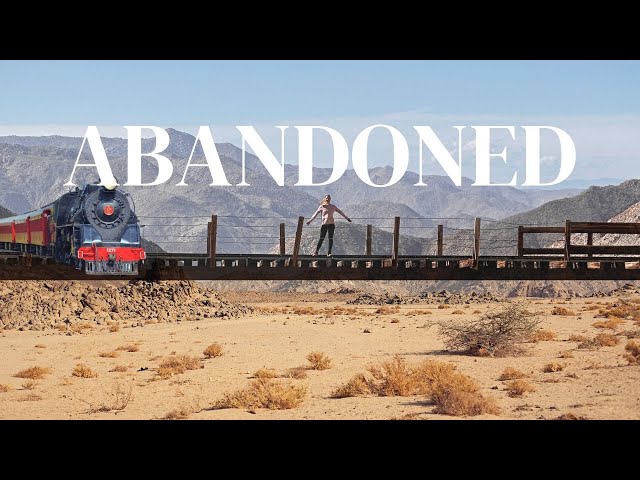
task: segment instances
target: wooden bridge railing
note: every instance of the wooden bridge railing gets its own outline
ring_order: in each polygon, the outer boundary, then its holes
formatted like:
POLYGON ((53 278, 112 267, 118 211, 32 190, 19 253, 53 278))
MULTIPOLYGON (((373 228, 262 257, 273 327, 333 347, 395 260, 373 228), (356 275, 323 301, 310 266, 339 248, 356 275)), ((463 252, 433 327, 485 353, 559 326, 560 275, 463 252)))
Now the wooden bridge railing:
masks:
POLYGON ((640 255, 640 246, 626 245, 593 245, 593 234, 640 234, 640 223, 585 222, 573 222, 567 219, 564 227, 538 227, 518 226, 518 256, 554 254, 561 255, 568 261, 573 254, 591 256, 596 255, 640 255), (524 248, 524 233, 564 233, 564 247, 556 248, 524 248), (576 245, 571 242, 571 234, 587 233, 587 245, 576 245))

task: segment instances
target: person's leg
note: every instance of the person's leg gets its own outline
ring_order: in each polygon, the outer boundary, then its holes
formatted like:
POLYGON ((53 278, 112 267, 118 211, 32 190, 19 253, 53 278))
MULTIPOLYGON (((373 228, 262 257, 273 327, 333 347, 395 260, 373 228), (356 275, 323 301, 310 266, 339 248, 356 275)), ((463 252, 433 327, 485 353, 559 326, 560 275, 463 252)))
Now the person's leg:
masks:
POLYGON ((328 227, 329 245, 328 243, 328 255, 331 255, 332 251, 333 241, 333 237, 335 228, 335 224, 329 224, 328 227))
POLYGON ((324 224, 321 226, 320 237, 316 247, 315 254, 317 255, 322 245, 324 239, 327 233, 327 229, 328 225, 324 224))

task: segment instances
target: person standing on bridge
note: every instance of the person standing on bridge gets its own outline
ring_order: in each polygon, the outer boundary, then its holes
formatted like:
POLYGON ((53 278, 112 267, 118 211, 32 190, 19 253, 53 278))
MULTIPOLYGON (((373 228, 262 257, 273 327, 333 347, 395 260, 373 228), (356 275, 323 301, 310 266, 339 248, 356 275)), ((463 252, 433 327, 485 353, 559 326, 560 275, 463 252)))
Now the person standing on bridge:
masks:
POLYGON ((325 237, 328 232, 329 239, 327 256, 331 258, 332 254, 333 238, 335 228, 334 213, 338 213, 344 217, 349 222, 353 221, 337 207, 331 203, 331 196, 327 194, 323 198, 322 202, 316 211, 307 223, 308 226, 321 212, 322 214, 322 224, 319 239, 315 251, 311 256, 317 256, 321 247, 325 237))

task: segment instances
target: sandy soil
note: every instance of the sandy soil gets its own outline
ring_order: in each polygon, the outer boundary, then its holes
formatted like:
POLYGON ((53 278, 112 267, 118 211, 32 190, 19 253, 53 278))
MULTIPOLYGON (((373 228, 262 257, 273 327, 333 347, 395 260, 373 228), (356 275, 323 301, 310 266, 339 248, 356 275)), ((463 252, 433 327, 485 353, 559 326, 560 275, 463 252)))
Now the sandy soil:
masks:
POLYGON ((0 419, 160 419, 176 408, 192 419, 384 419, 401 418, 444 419, 457 418, 432 413, 434 408, 425 397, 365 397, 330 399, 331 392, 371 364, 400 355, 411 363, 429 358, 455 364, 461 372, 478 381, 484 395, 494 397, 502 411, 499 416, 485 415, 472 418, 519 419, 552 419, 566 413, 590 419, 640 419, 640 365, 629 366, 623 356, 627 338, 619 333, 639 330, 632 320, 625 320, 615 331, 593 328, 595 311, 582 310, 593 302, 613 302, 615 298, 552 300, 515 299, 542 313, 542 328, 556 332, 556 340, 527 344, 525 355, 503 358, 477 357, 447 353, 433 323, 444 318, 473 318, 496 305, 463 305, 444 309, 424 304, 402 305, 397 313, 362 316, 377 311, 378 306, 348 305, 336 294, 325 300, 322 295, 237 294, 228 300, 249 302, 254 307, 278 309, 344 307, 357 308, 358 313, 346 315, 264 312, 238 319, 154 324, 124 328, 111 333, 105 325, 70 336, 51 330, 42 332, 9 330, 0 332, 0 419), (290 410, 214 410, 209 408, 226 392, 248 386, 255 371, 261 368, 275 369, 281 374, 293 367, 308 365, 306 355, 313 351, 322 351, 332 359, 332 368, 320 371, 308 370, 306 379, 288 380, 309 388, 303 404, 290 410), (204 367, 163 379, 156 378, 160 360, 174 352, 202 358, 204 367), (536 390, 516 399, 508 396, 504 382, 497 379, 507 366, 526 372, 536 390), (620 344, 594 350, 576 349, 578 342, 567 340, 571 334, 592 337, 603 332, 620 334, 620 344), (31 381, 13 375, 34 365, 52 369, 44 379, 31 381), (214 341, 223 346, 224 355, 206 360, 201 352, 214 341), (98 375, 94 378, 83 378, 71 375, 78 363, 85 364, 98 375), (131 391, 131 397, 123 410, 108 410, 114 407, 119 393, 131 391), (575 316, 550 315, 552 307, 561 305, 579 313, 575 316), (543 366, 554 361, 563 365, 563 371, 543 373, 543 366), (116 350, 129 345, 138 346, 138 351, 116 350), (115 366, 126 366, 127 372, 112 372, 115 366), (410 314, 417 310, 430 310, 432 314, 410 314), (114 358, 99 356, 105 352, 116 352, 114 358), (562 353, 571 351, 571 358, 558 358, 562 353), (460 308, 464 315, 452 314, 460 308))

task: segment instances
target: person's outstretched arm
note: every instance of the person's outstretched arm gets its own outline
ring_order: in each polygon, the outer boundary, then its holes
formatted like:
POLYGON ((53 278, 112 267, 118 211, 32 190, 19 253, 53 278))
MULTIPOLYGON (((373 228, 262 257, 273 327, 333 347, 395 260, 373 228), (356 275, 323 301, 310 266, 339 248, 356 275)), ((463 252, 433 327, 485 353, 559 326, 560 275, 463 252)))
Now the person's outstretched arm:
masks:
POLYGON ((317 216, 320 212, 321 211, 321 207, 319 207, 310 219, 310 220, 305 223, 308 225, 317 217, 317 216))
POLYGON ((347 216, 337 207, 336 208, 336 212, 342 215, 348 222, 352 222, 352 220, 347 216))

